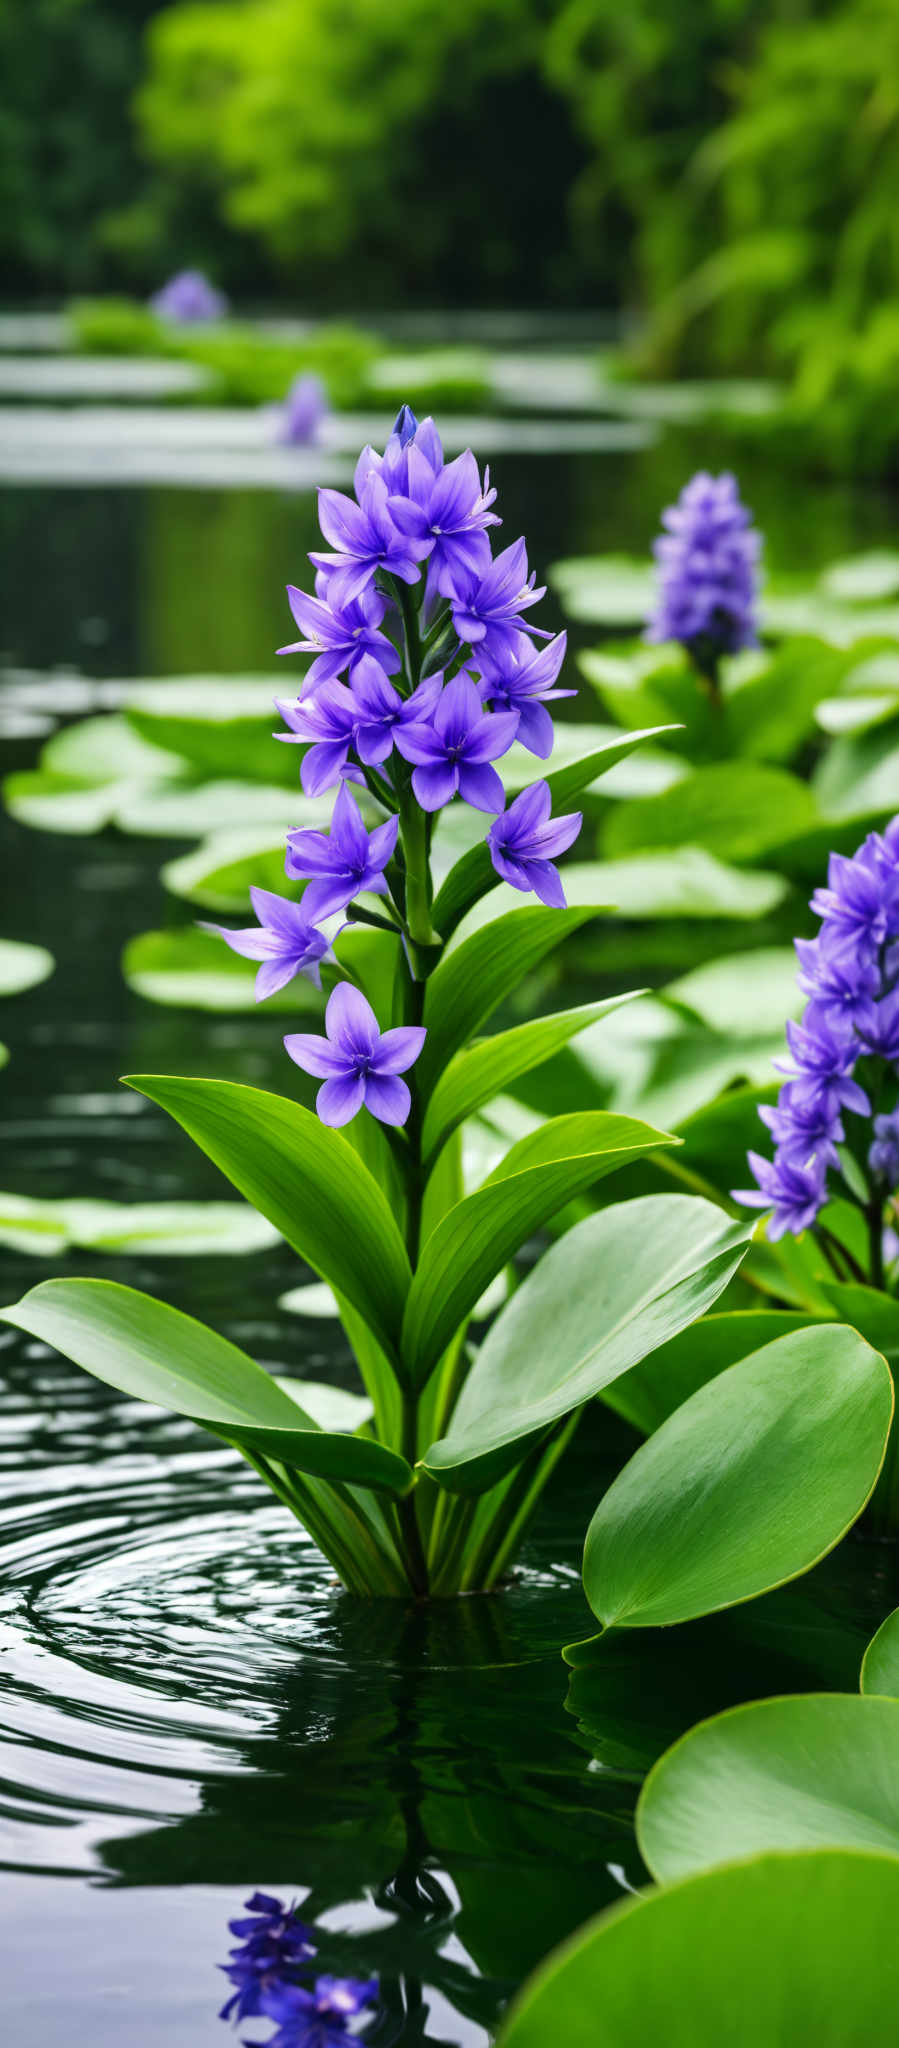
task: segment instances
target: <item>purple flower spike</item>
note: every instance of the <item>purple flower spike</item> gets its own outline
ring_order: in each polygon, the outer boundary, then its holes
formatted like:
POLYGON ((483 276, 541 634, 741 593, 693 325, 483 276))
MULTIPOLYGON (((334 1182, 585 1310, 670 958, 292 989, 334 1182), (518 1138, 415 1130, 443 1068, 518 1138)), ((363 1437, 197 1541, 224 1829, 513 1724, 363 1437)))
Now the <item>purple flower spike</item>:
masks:
MULTIPOLYGON (((353 779, 363 780, 358 771, 347 770, 349 748, 354 744, 358 713, 355 697, 346 686, 337 681, 321 686, 313 697, 294 705, 275 699, 276 707, 291 730, 273 736, 289 744, 312 742, 301 763, 300 776, 304 792, 311 797, 319 796, 348 773, 353 779)), ((381 677, 384 673, 372 663, 381 677)))
POLYGON ((429 723, 416 722, 396 728, 396 745, 403 756, 414 764, 412 784, 415 797, 423 809, 432 813, 450 802, 457 791, 472 807, 489 812, 500 812, 506 800, 502 782, 490 763, 504 754, 513 743, 518 725, 517 714, 485 714, 478 689, 471 677, 463 672, 453 678, 442 692, 429 723))
POLYGON ((345 2048, 356 2036, 350 2032, 349 2023, 377 1998, 378 1981, 375 1977, 365 1981, 319 1976, 311 1988, 290 1984, 283 1985, 269 1994, 263 2008, 265 2016, 277 2022, 277 2032, 266 2042, 266 2048, 345 2048))
POLYGON ((311 922, 306 908, 258 887, 250 887, 250 898, 260 926, 233 931, 210 923, 201 923, 200 928, 220 936, 232 950, 243 957, 261 962, 255 984, 256 1001, 261 1001, 275 994, 301 972, 320 987, 320 961, 329 949, 329 941, 311 922))
POLYGON ((517 634, 500 644, 494 655, 478 653, 483 689, 495 709, 515 711, 519 717, 517 740, 540 759, 549 758, 554 742, 554 730, 551 715, 544 707, 548 701, 577 695, 575 690, 554 687, 566 653, 567 635, 564 631, 539 650, 524 634, 517 634))
POLYGON ((277 438, 282 445, 307 446, 315 442, 320 429, 330 410, 327 392, 321 379, 313 373, 300 373, 291 384, 284 402, 277 410, 277 438))
POLYGON ((379 765, 391 754, 399 730, 409 725, 430 719, 440 697, 443 685, 442 672, 426 678, 409 697, 403 698, 387 679, 379 663, 364 657, 354 672, 352 693, 357 724, 355 746, 360 760, 367 765, 379 765))
POLYGON ((310 652, 315 655, 304 681, 302 694, 306 695, 349 669, 351 682, 360 659, 367 655, 377 659, 387 674, 395 674, 401 664, 399 653, 386 634, 380 630, 386 603, 371 583, 347 604, 337 604, 333 597, 333 576, 321 571, 317 580, 317 595, 313 597, 291 585, 287 586, 288 599, 294 618, 304 637, 277 650, 280 655, 310 652))
POLYGON ((359 503, 334 489, 320 489, 318 502, 321 530, 335 552, 310 554, 314 566, 336 571, 328 591, 331 602, 344 606, 360 595, 380 567, 410 585, 420 580, 419 564, 429 551, 429 543, 400 533, 391 519, 388 507, 388 487, 382 476, 371 469, 361 484, 359 503))
POLYGON ((545 586, 534 587, 534 572, 528 573, 526 546, 523 537, 500 553, 491 563, 480 579, 460 576, 453 592, 453 621, 460 640, 495 658, 498 651, 524 632, 547 640, 551 635, 523 621, 520 614, 539 601, 545 593, 545 586))
POLYGON ((773 1208, 774 1213, 768 1227, 768 1237, 773 1243, 789 1232, 796 1237, 813 1225, 826 1200, 826 1170, 823 1160, 816 1158, 804 1164, 798 1164, 779 1153, 773 1162, 751 1151, 747 1158, 759 1184, 757 1189, 733 1192, 733 1199, 748 1207, 763 1209, 773 1208))
POLYGON ((399 1078, 418 1058, 426 1035, 424 1027, 398 1027, 381 1033, 374 1012, 364 996, 350 982, 338 983, 326 1005, 326 1037, 313 1034, 289 1034, 283 1041, 289 1056, 306 1072, 324 1080, 315 1104, 320 1121, 334 1128, 348 1123, 364 1105, 381 1122, 402 1126, 409 1114, 411 1099, 408 1085, 399 1078))
POLYGON ((227 311, 227 300, 211 284, 202 272, 195 270, 185 270, 174 275, 149 301, 151 309, 162 318, 181 324, 209 323, 221 319, 227 311))
POLYGON ((653 546, 658 566, 658 600, 645 637, 651 641, 676 640, 693 650, 707 643, 714 656, 757 645, 758 563, 761 539, 751 525, 751 515, 741 503, 735 478, 726 472, 717 477, 699 471, 685 487, 676 504, 661 515, 667 532, 653 546))
POLYGON ((335 804, 330 834, 304 828, 287 833, 286 872, 290 878, 308 880, 303 900, 304 915, 316 922, 346 907, 356 895, 365 891, 381 895, 388 891, 384 871, 394 852, 400 822, 395 815, 368 834, 346 782, 342 782, 335 804))
POLYGON ((774 1063, 778 1070, 787 1074, 794 1083, 794 1100, 819 1103, 832 1114, 841 1106, 862 1115, 870 1115, 871 1107, 867 1095, 850 1076, 861 1049, 851 1035, 833 1029, 822 1021, 804 1025, 789 1021, 786 1026, 787 1041, 795 1064, 793 1068, 781 1060, 774 1063))
POLYGON ((874 1138, 868 1153, 868 1164, 872 1173, 884 1182, 890 1190, 895 1189, 899 1183, 899 1108, 890 1113, 875 1117, 873 1126, 874 1138))
POLYGON ((811 900, 811 907, 825 922, 824 927, 856 947, 865 940, 872 946, 880 946, 886 939, 899 933, 899 871, 878 859, 876 842, 868 841, 852 859, 836 854, 831 854, 828 866, 828 886, 816 891, 811 900))
POLYGON ((246 1917, 229 1921, 230 1932, 238 1938, 239 1945, 231 1949, 229 1963, 220 1966, 235 1989, 218 2016, 238 2022, 266 2011, 265 2000, 279 1990, 286 1973, 306 1966, 315 1953, 309 1931, 293 1909, 287 1909, 278 1898, 255 1891, 245 1904, 246 1917))
POLYGON ((486 529, 501 522, 489 508, 497 498, 487 472, 483 491, 475 458, 469 449, 436 473, 415 440, 408 449, 406 495, 388 497, 388 508, 395 525, 405 534, 427 542, 430 552, 430 577, 434 588, 447 598, 455 595, 456 579, 472 579, 480 584, 490 564, 490 547, 486 529))
POLYGON ((539 781, 522 792, 488 830, 487 843, 493 866, 502 879, 521 891, 533 892, 549 907, 566 907, 566 898, 554 860, 572 845, 582 826, 582 814, 576 813, 551 819, 551 792, 546 781, 539 781))

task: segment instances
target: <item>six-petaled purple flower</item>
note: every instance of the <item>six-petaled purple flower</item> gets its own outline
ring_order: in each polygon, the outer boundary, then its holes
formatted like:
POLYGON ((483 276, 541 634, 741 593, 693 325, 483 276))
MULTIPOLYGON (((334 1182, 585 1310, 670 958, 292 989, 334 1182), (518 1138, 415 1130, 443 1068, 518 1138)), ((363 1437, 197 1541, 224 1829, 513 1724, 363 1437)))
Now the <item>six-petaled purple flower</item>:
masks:
POLYGON ((421 562, 429 550, 429 542, 402 534, 392 521, 388 507, 388 487, 382 476, 372 470, 366 475, 358 502, 335 490, 326 488, 319 491, 319 520, 325 538, 331 543, 331 552, 314 552, 310 557, 315 566, 334 571, 332 598, 344 606, 359 595, 379 568, 409 585, 419 580, 421 562))
POLYGON ((460 640, 495 659, 499 651, 515 642, 520 633, 532 634, 543 639, 551 637, 545 632, 520 616, 545 595, 545 586, 536 587, 534 571, 529 574, 525 541, 520 539, 493 559, 482 576, 459 576, 453 589, 452 602, 453 621, 460 640))
POLYGON ((272 892, 252 886, 250 892, 252 906, 259 921, 258 927, 233 930, 204 922, 201 927, 224 939, 231 950, 245 958, 260 962, 255 985, 256 1001, 265 1000, 287 985, 297 974, 304 973, 320 987, 320 961, 329 949, 329 941, 315 925, 304 908, 272 892))
POLYGON ((368 834, 356 803, 344 781, 338 793, 329 835, 306 827, 288 832, 286 870, 291 879, 308 879, 303 899, 304 914, 311 920, 320 920, 344 908, 361 892, 384 894, 388 891, 384 871, 395 851, 399 821, 395 815, 368 834))
POLYGON ((497 813, 504 805, 504 787, 491 763, 507 751, 514 741, 519 720, 514 713, 486 714, 478 688, 469 675, 461 672, 445 686, 429 722, 419 721, 396 728, 396 745, 407 761, 413 763, 412 786, 417 802, 429 813, 444 807, 457 793, 474 808, 497 813))
POLYGON ((497 646, 494 654, 479 652, 480 672, 484 693, 495 710, 515 711, 518 715, 517 740, 540 759, 549 758, 554 742, 554 729, 551 715, 545 708, 548 701, 574 696, 576 691, 554 687, 566 653, 567 634, 563 632, 540 649, 522 634, 514 635, 497 646))
POLYGON ((491 860, 498 875, 518 890, 534 892, 548 907, 565 907, 566 897, 554 861, 571 846, 581 830, 582 813, 573 813, 551 818, 551 791, 544 780, 529 787, 516 798, 490 828, 487 839, 491 860))
POLYGON ((387 603, 371 583, 347 604, 335 603, 332 573, 320 570, 316 579, 316 596, 311 596, 288 584, 288 600, 295 620, 305 638, 276 650, 281 655, 309 652, 315 655, 304 680, 301 694, 305 695, 348 670, 352 682, 356 667, 365 656, 374 656, 389 676, 400 668, 400 654, 381 627, 387 603))
POLYGON ((490 509, 497 495, 489 485, 489 471, 482 487, 475 457, 468 450, 436 473, 414 440, 407 457, 407 495, 391 495, 387 501, 390 514, 400 531, 429 545, 429 577, 435 589, 446 598, 454 596, 458 577, 470 578, 480 583, 490 565, 491 555, 486 529, 501 522, 490 509))
POLYGON ((332 1126, 344 1126, 364 1105, 379 1121, 402 1126, 409 1114, 411 1099, 408 1085, 400 1078, 417 1060, 426 1036, 423 1026, 399 1026, 382 1033, 370 1005, 361 992, 348 982, 340 982, 332 992, 325 1011, 326 1036, 304 1033, 286 1035, 284 1043, 289 1056, 306 1072, 324 1081, 315 1104, 321 1121, 332 1126))

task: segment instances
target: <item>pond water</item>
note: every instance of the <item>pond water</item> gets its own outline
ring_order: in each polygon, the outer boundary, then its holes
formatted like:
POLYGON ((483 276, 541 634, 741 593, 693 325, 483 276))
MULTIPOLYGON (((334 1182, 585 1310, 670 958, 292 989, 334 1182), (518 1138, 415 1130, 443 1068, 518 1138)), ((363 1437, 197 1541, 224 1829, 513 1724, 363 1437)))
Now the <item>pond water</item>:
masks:
MULTIPOLYGON (((395 1603, 358 1604, 336 1590, 315 1550, 238 1459, 183 1423, 119 1398, 8 1329, 0 1340, 3 1487, 0 1640, 4 1686, 0 1908, 7 1939, 5 2031, 19 2046, 209 2044, 228 2039, 217 2018, 228 1917, 257 1885, 300 1899, 321 1930, 322 1968, 382 1976, 383 2007, 367 2038, 378 2043, 487 2043, 504 2000, 545 1951, 609 1899, 644 1880, 630 1828, 642 1734, 629 1754, 627 1728, 665 1722, 677 1685, 670 1663, 625 1671, 606 1750, 568 1687, 560 1646, 593 1631, 577 1573, 582 1535, 604 1479, 632 1446, 625 1426, 596 1411, 558 1473, 514 1580, 501 1595, 416 1610, 395 1603)), ((215 486, 179 475, 176 449, 160 456, 159 482, 87 483, 61 460, 57 481, 9 482, 0 492, 7 768, 29 766, 56 723, 109 700, 76 678, 268 672, 287 623, 283 583, 302 579, 315 516, 308 478, 215 486)), ((119 955, 132 933, 191 916, 163 893, 158 869, 187 842, 108 835, 75 839, 29 831, 2 817, 3 935, 46 944, 58 962, 53 980, 10 1003, 1 1030, 13 1056, 0 1081, 3 1187, 20 1195, 154 1200, 215 1198, 225 1192, 213 1168, 154 1107, 116 1086, 122 1071, 204 1071, 275 1088, 283 1083, 279 1020, 155 1008, 126 990, 119 955)), ((524 531, 537 568, 566 553, 646 547, 659 514, 699 458, 716 468, 729 452, 718 439, 667 431, 650 447, 549 431, 517 453, 508 420, 497 422, 494 466, 508 538, 524 531)), ((351 1367, 334 1325, 285 1314, 276 1301, 305 1274, 284 1246, 236 1258, 68 1256, 54 1262, 0 1250, 5 1301, 53 1271, 105 1271, 207 1319, 268 1366, 348 1383, 351 1367)), ((892 507, 871 493, 782 485, 757 455, 740 472, 780 566, 810 567, 888 536, 892 507)), ((868 1602, 827 1653, 843 1675, 895 1593, 882 1567, 868 1602)), ((841 1599, 846 1566, 823 1584, 827 1603, 841 1599)), ((89 451, 94 428, 84 412, 77 431, 89 451)), ((203 435, 214 447, 216 414, 203 414, 203 435)))

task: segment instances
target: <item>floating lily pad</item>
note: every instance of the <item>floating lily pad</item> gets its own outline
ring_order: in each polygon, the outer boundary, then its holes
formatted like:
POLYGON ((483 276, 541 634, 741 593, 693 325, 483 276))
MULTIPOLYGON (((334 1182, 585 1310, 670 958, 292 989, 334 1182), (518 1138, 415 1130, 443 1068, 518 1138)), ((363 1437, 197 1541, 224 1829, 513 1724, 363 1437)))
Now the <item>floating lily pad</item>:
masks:
POLYGON ((0 998, 13 996, 41 983, 53 973, 55 964, 52 954, 42 947, 22 942, 0 939, 0 998))
POLYGON ((9 1193, 0 1193, 0 1242, 15 1251, 53 1258, 71 1246, 109 1253, 163 1254, 179 1256, 226 1255, 263 1250, 278 1241, 279 1232, 249 1205, 235 1202, 171 1202, 130 1204, 82 1199, 43 1201, 9 1193))

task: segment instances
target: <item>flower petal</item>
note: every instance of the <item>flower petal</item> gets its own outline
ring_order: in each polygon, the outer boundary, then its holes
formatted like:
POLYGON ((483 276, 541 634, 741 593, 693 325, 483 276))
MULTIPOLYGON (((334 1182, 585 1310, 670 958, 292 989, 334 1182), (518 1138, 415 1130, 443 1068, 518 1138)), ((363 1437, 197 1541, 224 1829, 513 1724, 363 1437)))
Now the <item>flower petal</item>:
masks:
POLYGON ((294 1033, 285 1036, 283 1042, 289 1057, 308 1074, 318 1078, 331 1078, 344 1072, 346 1065, 344 1056, 320 1034, 294 1033))
POLYGON ((412 776, 413 792, 422 809, 428 812, 436 811, 450 802, 459 787, 459 767, 443 759, 430 764, 415 767, 412 776))
POLYGON ((351 1121, 363 1106, 365 1100, 366 1084, 359 1075, 344 1075, 338 1078, 327 1080, 317 1093, 316 1102, 316 1112, 321 1122, 330 1127, 340 1127, 351 1121))
POLYGON ((372 1056, 372 1069, 379 1073, 402 1073, 412 1066, 419 1056, 427 1034, 425 1027, 401 1026, 390 1029, 382 1034, 372 1056))
POLYGON ((342 981, 336 985, 328 1000, 325 1016, 326 1031, 329 1039, 340 1048, 345 1059, 347 1052, 372 1051, 378 1041, 379 1029, 375 1013, 361 991, 348 981, 342 981))
POLYGON ((379 1121, 396 1126, 406 1123, 411 1107, 411 1095, 407 1084, 395 1075, 370 1072, 363 1083, 365 1106, 379 1121))
MULTIPOLYGON (((503 811, 505 803, 505 791, 499 776, 494 768, 486 763, 473 765, 461 761, 458 770, 458 787, 463 800, 473 807, 483 811, 498 814, 503 811)), ((413 788, 415 784, 415 775, 413 775, 413 788)))

